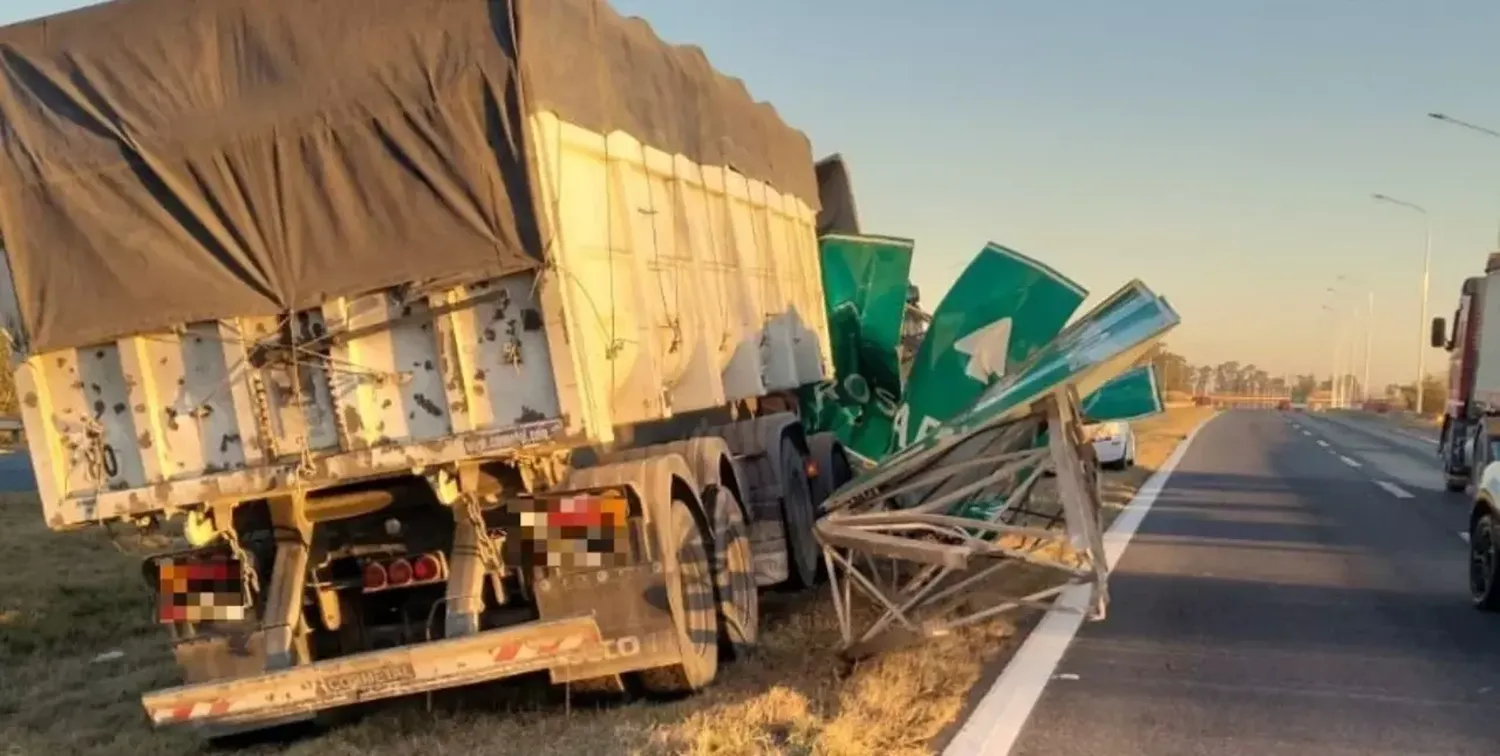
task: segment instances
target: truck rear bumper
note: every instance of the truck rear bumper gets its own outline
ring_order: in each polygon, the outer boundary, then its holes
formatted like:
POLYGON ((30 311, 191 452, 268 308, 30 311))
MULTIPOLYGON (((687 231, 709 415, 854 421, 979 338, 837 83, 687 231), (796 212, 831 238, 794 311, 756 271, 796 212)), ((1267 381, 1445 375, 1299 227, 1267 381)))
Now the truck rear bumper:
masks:
POLYGON ((275 723, 318 711, 346 705, 485 682, 566 665, 576 656, 593 651, 601 644, 600 630, 592 615, 549 621, 541 621, 455 638, 347 656, 248 677, 169 688, 144 695, 142 701, 153 726, 233 728, 275 723))

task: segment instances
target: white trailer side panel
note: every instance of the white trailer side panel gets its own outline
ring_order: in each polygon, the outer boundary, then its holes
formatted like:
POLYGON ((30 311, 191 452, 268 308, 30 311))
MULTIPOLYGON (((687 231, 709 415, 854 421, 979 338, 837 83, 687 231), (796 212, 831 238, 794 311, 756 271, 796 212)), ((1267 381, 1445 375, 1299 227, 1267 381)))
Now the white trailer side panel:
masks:
POLYGON ((831 371, 813 210, 803 202, 733 171, 702 167, 618 133, 606 137, 541 114, 533 116, 539 195, 552 241, 543 271, 426 289, 411 286, 334 299, 288 318, 250 318, 185 324, 175 330, 25 357, 14 373, 46 520, 55 529, 179 508, 408 473, 428 465, 612 440, 614 428, 816 383, 831 371))
POLYGON ((173 332, 137 335, 112 343, 29 356, 14 371, 46 520, 56 528, 214 502, 250 499, 300 486, 310 490, 349 481, 407 473, 415 468, 473 457, 501 455, 577 432, 563 408, 571 399, 556 384, 541 307, 533 301, 536 279, 529 273, 427 293, 389 291, 327 302, 322 308, 296 313, 296 346, 281 345, 282 359, 266 348, 277 343, 278 318, 252 318, 189 324, 173 332))
POLYGON ((1479 297, 1481 311, 1477 323, 1474 379, 1472 396, 1477 403, 1493 408, 1500 408, 1500 296, 1490 296, 1495 292, 1500 292, 1497 282, 1500 278, 1500 266, 1495 266, 1493 259, 1489 265, 1483 289, 1485 293, 1479 297))
POLYGON ((554 235, 550 269, 566 312, 572 359, 588 378, 589 415, 597 422, 633 423, 815 383, 830 373, 828 335, 817 252, 815 211, 796 198, 730 170, 700 167, 683 157, 665 154, 619 132, 607 136, 560 121, 554 114, 533 115, 532 130, 538 143, 541 204, 554 235))

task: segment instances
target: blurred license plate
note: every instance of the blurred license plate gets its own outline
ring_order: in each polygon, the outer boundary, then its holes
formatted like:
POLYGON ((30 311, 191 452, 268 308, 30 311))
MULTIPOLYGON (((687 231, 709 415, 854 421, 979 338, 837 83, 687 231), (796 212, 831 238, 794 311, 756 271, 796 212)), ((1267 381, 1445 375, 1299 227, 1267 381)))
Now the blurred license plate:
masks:
POLYGON ((528 499, 516 504, 514 517, 523 534, 522 545, 526 563, 549 567, 593 567, 612 566, 621 561, 621 555, 629 551, 628 502, 624 495, 612 491, 600 494, 582 494, 528 499))
POLYGON ((227 558, 175 560, 168 558, 157 561, 159 588, 158 620, 163 623, 221 621, 237 621, 245 618, 246 611, 243 588, 243 573, 239 561, 227 558))

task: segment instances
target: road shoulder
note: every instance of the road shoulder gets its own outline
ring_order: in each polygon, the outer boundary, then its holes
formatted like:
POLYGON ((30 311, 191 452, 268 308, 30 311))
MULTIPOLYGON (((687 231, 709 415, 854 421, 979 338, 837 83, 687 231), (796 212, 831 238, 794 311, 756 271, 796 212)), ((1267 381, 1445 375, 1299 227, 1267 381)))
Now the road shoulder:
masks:
MULTIPOLYGON (((957 729, 943 749, 944 756, 964 756, 987 753, 1005 754, 1010 750, 1075 635, 1082 626, 1090 589, 1080 584, 1062 594, 1052 608, 1039 619, 1011 658, 994 660, 992 674, 974 690, 982 694, 958 724, 957 729)), ((1198 433, 1218 415, 1214 412, 1182 410, 1171 433, 1156 434, 1153 457, 1167 451, 1164 459, 1145 460, 1152 470, 1109 525, 1105 538, 1106 551, 1111 568, 1119 563, 1129 543, 1198 433), (1178 429, 1185 421, 1194 423, 1185 434, 1178 429)), ((1138 436, 1151 436, 1150 427, 1137 430, 1138 436)))

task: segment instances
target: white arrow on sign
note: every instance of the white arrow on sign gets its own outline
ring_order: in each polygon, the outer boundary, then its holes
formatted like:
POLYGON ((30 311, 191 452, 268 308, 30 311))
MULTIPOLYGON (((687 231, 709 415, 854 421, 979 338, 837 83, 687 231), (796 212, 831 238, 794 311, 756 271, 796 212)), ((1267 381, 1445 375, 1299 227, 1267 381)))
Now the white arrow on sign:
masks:
POLYGON ((954 343, 955 350, 970 357, 965 369, 966 376, 982 383, 989 383, 991 377, 1003 377, 1005 370, 1012 327, 1012 319, 1008 317, 990 323, 973 331, 954 343))

